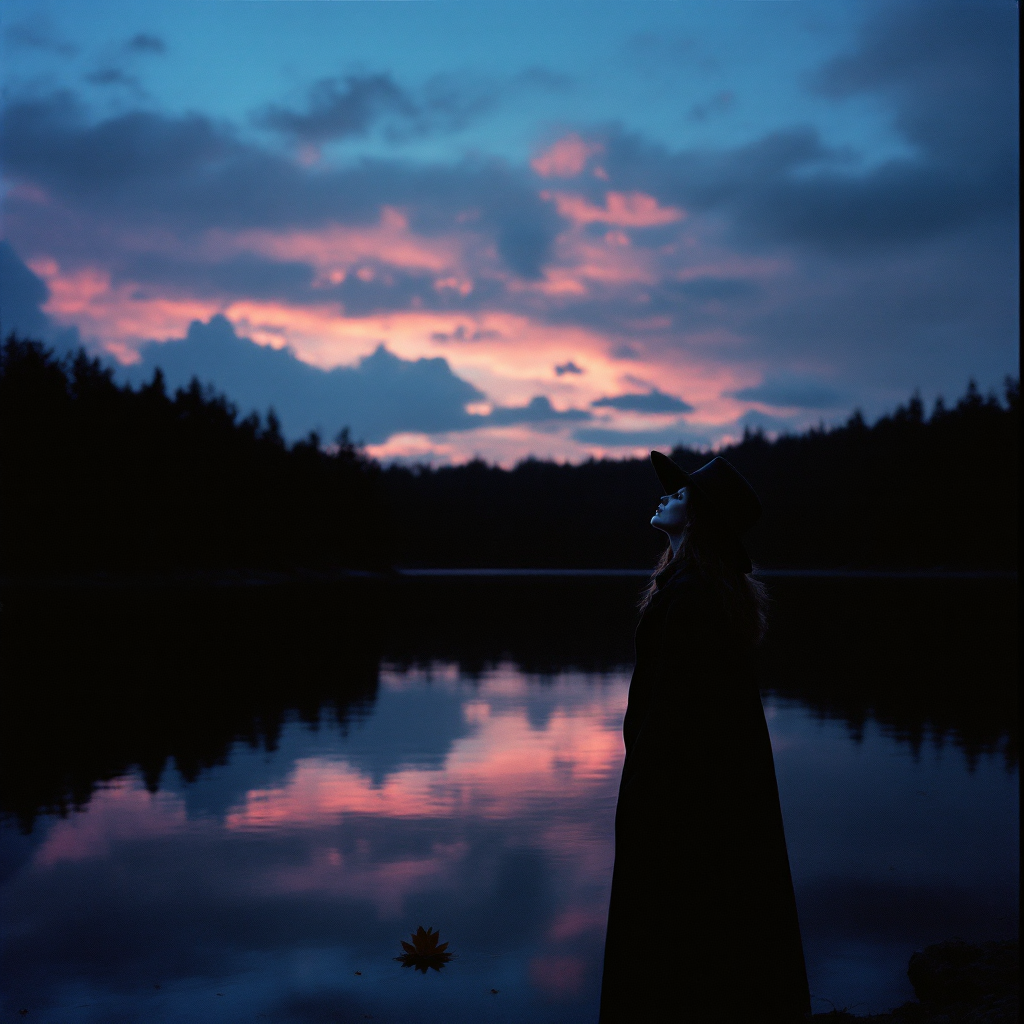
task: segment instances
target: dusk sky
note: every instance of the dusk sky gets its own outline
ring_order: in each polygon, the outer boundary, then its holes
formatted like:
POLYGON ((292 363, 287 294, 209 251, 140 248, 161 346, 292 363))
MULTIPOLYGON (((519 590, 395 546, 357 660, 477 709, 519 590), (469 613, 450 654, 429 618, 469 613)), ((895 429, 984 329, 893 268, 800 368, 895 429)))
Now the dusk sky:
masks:
POLYGON ((174 387, 197 375, 234 399, 242 413, 274 407, 291 439, 315 428, 329 441, 346 424, 377 458, 432 462, 632 455, 677 444, 718 445, 757 425, 771 433, 844 420, 855 407, 874 417, 911 396, 957 398, 972 376, 984 390, 1017 373, 1017 4, 1008 0, 950 3, 686 0, 675 2, 141 2, 1 0, 0 39, 3 81, 0 282, 1 324, 65 349, 82 343, 136 383, 161 366, 174 387))

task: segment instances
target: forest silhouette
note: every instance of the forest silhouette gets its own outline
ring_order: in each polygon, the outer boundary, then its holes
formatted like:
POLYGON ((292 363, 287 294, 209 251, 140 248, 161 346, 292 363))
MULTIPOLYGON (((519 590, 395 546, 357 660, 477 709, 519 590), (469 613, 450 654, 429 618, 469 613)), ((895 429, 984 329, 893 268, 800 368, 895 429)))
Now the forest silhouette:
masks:
POLYGON ((116 384, 111 371, 81 351, 63 360, 39 343, 10 336, 0 352, 0 457, 3 469, 3 570, 19 576, 80 571, 325 567, 379 568, 384 551, 383 500, 379 469, 343 438, 328 453, 315 435, 288 447, 274 415, 241 417, 229 400, 194 382, 169 396, 160 372, 137 390, 116 384))
MULTIPOLYGON (((326 447, 315 434, 288 446, 273 413, 242 417, 228 399, 196 381, 169 395, 160 372, 138 389, 116 384, 112 371, 82 352, 61 359, 40 343, 10 336, 0 350, 0 457, 3 469, 3 571, 13 577, 124 570, 466 567, 644 568, 656 560, 662 538, 647 525, 660 492, 646 459, 594 460, 573 466, 529 459, 509 471, 477 461, 459 467, 379 467, 343 435, 326 447)), ((870 425, 856 412, 844 425, 770 439, 754 431, 720 452, 749 479, 764 501, 765 515, 748 540, 754 563, 767 567, 1012 569, 1017 565, 1019 382, 1008 378, 1002 400, 971 386, 951 408, 938 401, 929 416, 917 397, 870 425)), ((680 446, 672 455, 684 468, 695 469, 709 455, 680 446)))
MULTIPOLYGON (((842 426, 771 439, 748 431, 740 443, 719 450, 754 485, 765 510, 747 545, 754 563, 768 568, 1015 568, 1017 556, 1019 381, 1006 379, 1004 401, 980 394, 974 383, 951 409, 939 401, 929 417, 918 397, 869 426, 857 412, 842 426)), ((661 489, 647 459, 590 461, 578 466, 528 460, 509 471, 475 462, 459 467, 433 469, 390 467, 382 476, 390 499, 406 512, 395 555, 400 564, 415 566, 586 567, 645 567, 654 564, 665 539, 649 526, 661 489)), ((709 454, 678 446, 671 456, 690 472, 707 462, 709 454)))

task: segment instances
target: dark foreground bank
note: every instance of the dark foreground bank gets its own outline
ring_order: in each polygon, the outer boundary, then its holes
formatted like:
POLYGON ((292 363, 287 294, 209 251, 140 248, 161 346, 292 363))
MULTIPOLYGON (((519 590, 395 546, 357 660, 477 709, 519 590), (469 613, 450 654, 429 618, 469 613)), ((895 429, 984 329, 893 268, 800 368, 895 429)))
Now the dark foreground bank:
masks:
POLYGON ((873 1024, 1016 1024, 1019 1018, 1019 949, 1017 941, 998 941, 976 944, 955 939, 928 947, 911 958, 907 973, 918 999, 886 1013, 862 1017, 840 1008, 813 1015, 813 1020, 831 1023, 869 1021, 873 1024))

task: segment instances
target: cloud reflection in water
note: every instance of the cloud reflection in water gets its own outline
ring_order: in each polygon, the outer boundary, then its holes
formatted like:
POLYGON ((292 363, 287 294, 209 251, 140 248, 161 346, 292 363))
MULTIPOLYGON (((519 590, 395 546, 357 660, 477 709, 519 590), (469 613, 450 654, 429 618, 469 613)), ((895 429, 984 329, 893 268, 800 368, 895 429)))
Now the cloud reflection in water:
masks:
MULTIPOLYGON (((577 801, 618 773, 622 758, 621 719, 625 706, 625 691, 621 682, 610 691, 590 690, 586 699, 571 707, 557 706, 539 729, 530 720, 526 704, 528 681, 514 669, 502 668, 491 674, 461 707, 465 721, 472 727, 469 735, 455 740, 440 769, 404 766, 388 775, 381 785, 345 759, 314 757, 297 761, 285 785, 246 792, 244 802, 227 814, 228 829, 318 826, 347 814, 369 814, 391 818, 473 816, 502 819, 544 811, 546 817, 563 801, 577 801)), ((408 679, 382 673, 382 688, 407 686, 408 679)))
MULTIPOLYGON (((373 710, 343 727, 288 722, 275 753, 236 744, 226 762, 187 786, 168 777, 155 795, 133 774, 99 788, 83 812, 39 822, 30 859, 4 884, 7 984, 11 999, 71 1022, 163 1020, 183 1024, 269 1019, 300 1022, 352 1019, 476 1022, 494 1019, 581 1022, 594 1019, 612 852, 611 837, 628 673, 531 675, 508 663, 478 674, 437 663, 427 668, 383 668, 373 710), (395 966, 396 939, 422 924, 438 928, 459 955, 443 974, 400 970, 395 966)), ((912 753, 870 722, 858 744, 841 723, 818 720, 798 702, 769 698, 768 709, 815 995, 881 1009, 903 999, 908 951, 955 928, 982 939, 1002 928, 1015 870, 1005 827, 1015 806, 1014 783, 994 757, 966 772, 962 757, 912 753)))

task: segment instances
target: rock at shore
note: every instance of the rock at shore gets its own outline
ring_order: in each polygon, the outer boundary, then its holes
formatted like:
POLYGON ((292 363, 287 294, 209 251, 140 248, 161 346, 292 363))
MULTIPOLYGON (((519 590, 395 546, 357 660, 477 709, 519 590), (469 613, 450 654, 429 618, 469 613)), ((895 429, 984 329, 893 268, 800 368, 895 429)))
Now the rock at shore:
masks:
POLYGON ((1019 999, 1019 954, 1017 941, 997 941, 972 944, 956 938, 929 947, 911 957, 907 973, 919 1001, 907 1003, 885 1014, 857 1016, 840 1009, 813 1015, 812 1020, 832 1024, 847 1022, 870 1022, 874 1024, 1017 1024, 1019 999))

